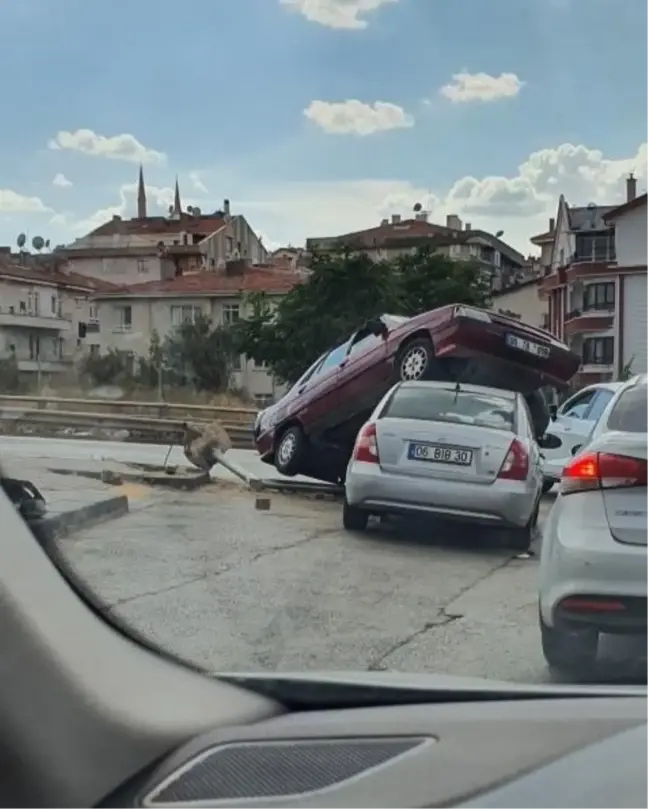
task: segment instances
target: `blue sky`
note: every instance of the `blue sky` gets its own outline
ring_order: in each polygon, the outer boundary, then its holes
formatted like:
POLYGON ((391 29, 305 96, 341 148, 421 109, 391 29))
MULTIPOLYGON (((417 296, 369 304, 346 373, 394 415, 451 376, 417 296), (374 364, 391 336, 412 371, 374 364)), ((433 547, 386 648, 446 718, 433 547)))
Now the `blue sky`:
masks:
POLYGON ((13 244, 19 231, 67 243, 114 213, 134 215, 133 187, 141 158, 150 190, 150 211, 163 212, 177 174, 185 203, 213 211, 226 197, 272 245, 371 226, 390 213, 406 214, 420 200, 436 222, 455 212, 474 226, 503 231, 520 250, 529 251, 528 236, 546 225, 561 192, 574 204, 621 199, 624 174, 634 169, 646 185, 646 0, 211 0, 194 0, 187 4, 165 0, 110 0, 0 0, 0 68, 3 111, 0 133, 0 244, 13 244))

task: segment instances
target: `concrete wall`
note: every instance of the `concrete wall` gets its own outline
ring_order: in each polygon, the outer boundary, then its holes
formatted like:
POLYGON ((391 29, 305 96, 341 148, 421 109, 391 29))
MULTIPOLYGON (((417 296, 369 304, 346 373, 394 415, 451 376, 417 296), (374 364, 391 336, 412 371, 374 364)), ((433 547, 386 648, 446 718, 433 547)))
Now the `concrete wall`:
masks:
POLYGON ((621 216, 616 222, 616 248, 617 264, 621 267, 628 266, 647 265, 647 244, 648 240, 646 206, 644 205, 621 216))
POLYGON ((524 284, 493 296, 491 309, 495 311, 503 310, 507 312, 512 312, 519 316, 522 321, 531 325, 543 327, 545 317, 548 313, 548 300, 541 300, 538 293, 539 281, 530 283, 524 284))

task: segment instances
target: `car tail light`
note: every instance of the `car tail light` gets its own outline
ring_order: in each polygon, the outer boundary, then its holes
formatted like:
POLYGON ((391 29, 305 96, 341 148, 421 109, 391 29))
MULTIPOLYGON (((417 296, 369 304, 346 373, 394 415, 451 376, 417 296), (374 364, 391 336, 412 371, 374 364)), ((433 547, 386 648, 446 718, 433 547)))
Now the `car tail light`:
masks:
POLYGON ((498 475, 499 479, 522 481, 526 480, 529 472, 529 456, 523 444, 515 437, 512 442, 498 475))
POLYGON ((618 455, 605 453, 589 452, 574 458, 563 470, 560 485, 560 494, 566 494, 587 491, 604 489, 627 488, 637 486, 646 486, 647 476, 647 465, 645 460, 618 455))
POLYGON ((353 456, 353 460, 367 463, 379 463, 379 458, 376 435, 376 428, 375 424, 371 423, 365 425, 360 431, 357 437, 354 449, 353 456))
POLYGON ((465 317, 480 321, 482 322, 491 323, 492 321, 491 317, 484 311, 461 305, 457 305, 454 310, 454 317, 465 317))

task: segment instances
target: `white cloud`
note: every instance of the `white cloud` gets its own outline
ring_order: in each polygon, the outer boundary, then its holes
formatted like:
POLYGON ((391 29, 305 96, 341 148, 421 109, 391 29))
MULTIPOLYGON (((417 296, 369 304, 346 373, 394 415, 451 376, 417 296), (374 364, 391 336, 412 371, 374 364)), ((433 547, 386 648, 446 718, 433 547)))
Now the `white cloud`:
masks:
POLYGON ((54 178, 52 182, 53 185, 63 188, 70 187, 74 184, 62 173, 57 173, 54 178))
POLYGON ((465 70, 453 75, 451 82, 441 87, 440 94, 454 103, 489 102, 517 96, 524 84, 515 73, 502 73, 498 76, 492 76, 483 72, 472 74, 465 70))
POLYGON ((54 139, 50 140, 48 144, 49 149, 78 151, 91 156, 137 163, 163 163, 166 159, 166 154, 146 147, 131 134, 121 134, 113 136, 106 136, 98 134, 89 129, 79 129, 73 132, 67 131, 59 131, 54 139))
POLYGON ((412 127, 414 123, 412 116, 408 115, 402 107, 388 102, 377 101, 372 104, 367 104, 355 99, 351 99, 343 102, 329 102, 318 100, 313 101, 303 112, 306 117, 329 134, 353 134, 361 136, 369 135, 378 132, 412 127))
POLYGON ((300 13, 308 20, 326 27, 338 29, 356 30, 366 28, 368 24, 365 16, 385 5, 399 0, 280 0, 281 5, 285 6, 292 11, 300 13))
POLYGON ((5 212, 30 213, 40 213, 52 210, 47 207, 39 197, 27 196, 21 194, 10 189, 0 189, 0 211, 5 212))
POLYGON ((202 181, 199 172, 195 171, 191 171, 189 174, 189 179, 193 188, 197 191, 201 193, 208 193, 208 189, 202 181))

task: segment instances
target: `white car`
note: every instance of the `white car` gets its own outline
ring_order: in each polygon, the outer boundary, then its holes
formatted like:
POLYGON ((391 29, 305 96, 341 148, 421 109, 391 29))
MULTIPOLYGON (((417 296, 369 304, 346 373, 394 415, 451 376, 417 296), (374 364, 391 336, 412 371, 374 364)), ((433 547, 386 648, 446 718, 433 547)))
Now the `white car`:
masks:
POLYGON ((574 456, 563 470, 557 499, 544 526, 540 565, 539 609, 543 649, 548 665, 559 670, 578 672, 589 669, 596 660, 600 632, 646 635, 647 627, 647 427, 647 377, 643 375, 621 385, 608 404, 586 444, 576 448, 574 456))
POLYGON ((559 407, 546 432, 556 436, 561 440, 561 446, 556 449, 543 449, 543 469, 546 483, 545 490, 549 489, 560 480, 562 470, 572 457, 574 446, 582 444, 594 429, 600 417, 616 393, 624 384, 619 382, 593 384, 581 390, 567 400, 559 407))
POLYGON ((534 438, 531 416, 522 394, 490 387, 447 382, 419 381, 398 383, 384 397, 359 433, 347 471, 343 523, 348 530, 364 530, 371 514, 421 514, 476 525, 501 529, 515 550, 527 550, 534 534, 542 488, 542 466, 538 445, 534 438))

